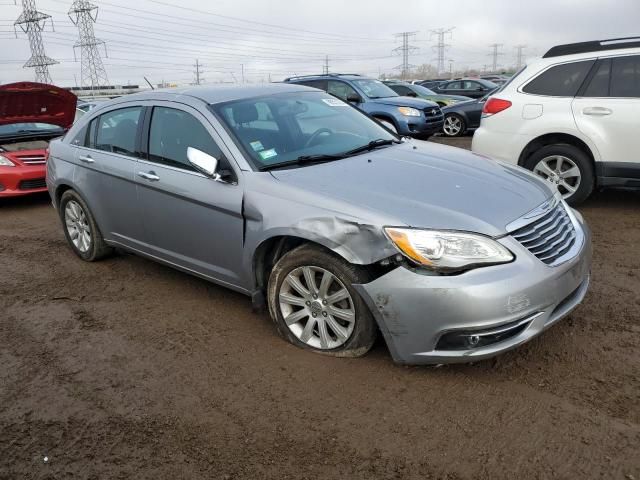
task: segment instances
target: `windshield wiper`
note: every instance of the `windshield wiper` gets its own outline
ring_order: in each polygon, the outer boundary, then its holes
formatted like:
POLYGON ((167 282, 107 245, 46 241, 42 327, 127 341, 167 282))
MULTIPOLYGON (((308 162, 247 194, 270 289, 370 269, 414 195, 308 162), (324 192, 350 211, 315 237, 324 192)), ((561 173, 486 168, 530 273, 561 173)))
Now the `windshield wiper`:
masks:
POLYGON ((298 165, 302 165, 318 163, 322 163, 330 161, 343 159, 347 155, 341 154, 320 154, 316 155, 304 155, 296 158, 296 159, 275 164, 262 166, 259 171, 266 171, 275 169, 280 168, 284 168, 288 166, 298 165))
POLYGON ((401 141, 394 139, 377 139, 372 141, 365 145, 356 148, 344 153, 343 156, 349 156, 363 152, 371 151, 378 147, 387 145, 403 143, 401 141))
POLYGON ((297 165, 303 165, 326 162, 343 159, 366 151, 370 151, 381 146, 394 144, 395 143, 402 143, 401 141, 394 139, 376 139, 363 146, 338 154, 328 154, 306 155, 301 156, 293 160, 283 162, 271 165, 261 166, 260 171, 265 171, 297 165))

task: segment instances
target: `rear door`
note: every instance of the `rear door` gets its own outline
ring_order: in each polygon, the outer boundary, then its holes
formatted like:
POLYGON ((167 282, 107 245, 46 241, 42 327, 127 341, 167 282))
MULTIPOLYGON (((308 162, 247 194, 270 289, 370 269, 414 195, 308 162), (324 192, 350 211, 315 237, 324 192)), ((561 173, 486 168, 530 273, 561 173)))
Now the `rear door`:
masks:
POLYGON ((92 211, 100 229, 105 239, 135 248, 142 239, 141 213, 137 198, 134 174, 137 160, 140 156, 140 129, 144 108, 138 104, 124 104, 110 109, 92 120, 87 127, 84 138, 76 138, 72 144, 77 147, 75 154, 78 167, 75 172, 75 182, 92 211))
POLYGON ((145 122, 143 141, 146 158, 138 162, 135 174, 143 216, 145 235, 144 251, 158 258, 192 272, 200 274, 229 286, 239 286, 243 246, 242 189, 239 183, 238 171, 232 166, 231 157, 209 121, 193 107, 172 102, 159 102, 149 109, 145 122), (231 170, 233 179, 228 181, 216 181, 196 171, 189 163, 187 157, 187 147, 193 147, 219 159, 219 170, 231 170))
POLYGON ((587 83, 573 102, 572 109, 579 130, 596 144, 602 160, 602 175, 612 177, 640 178, 640 55, 630 55, 599 59, 587 83))

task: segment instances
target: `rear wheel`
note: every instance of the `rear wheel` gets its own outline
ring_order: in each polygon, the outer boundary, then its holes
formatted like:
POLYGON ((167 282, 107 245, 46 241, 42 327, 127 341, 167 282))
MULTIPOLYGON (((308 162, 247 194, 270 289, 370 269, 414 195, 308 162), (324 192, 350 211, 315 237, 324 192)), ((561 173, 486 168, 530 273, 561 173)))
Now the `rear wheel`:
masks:
POLYGON ((82 198, 74 190, 67 190, 61 197, 59 207, 59 213, 64 229, 65 236, 72 250, 82 259, 90 262, 98 260, 106 256, 112 252, 111 248, 107 246, 88 207, 82 198))
POLYGON ((377 333, 374 320, 366 304, 353 288, 353 284, 366 283, 371 280, 369 274, 361 267, 352 265, 333 254, 313 245, 304 245, 284 255, 274 267, 269 278, 268 291, 268 301, 270 313, 281 335, 292 343, 302 348, 335 356, 348 356, 353 357, 365 355, 374 343, 377 333))
POLYGON ((564 144, 556 144, 543 147, 531 155, 525 162, 524 166, 549 182, 558 190, 566 201, 571 205, 578 205, 588 198, 594 187, 594 170, 590 159, 583 151, 572 145, 564 144))
POLYGON ((464 134, 466 130, 466 125, 464 119, 460 116, 456 114, 449 114, 445 116, 443 127, 443 131, 445 135, 451 137, 455 137, 460 136, 464 134))

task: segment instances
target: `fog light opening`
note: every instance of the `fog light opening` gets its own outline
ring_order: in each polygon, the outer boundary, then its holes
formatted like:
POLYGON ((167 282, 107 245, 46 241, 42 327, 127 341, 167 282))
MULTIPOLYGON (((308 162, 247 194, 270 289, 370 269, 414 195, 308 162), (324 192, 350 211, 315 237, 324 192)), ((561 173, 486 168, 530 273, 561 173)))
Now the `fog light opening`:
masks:
POLYGON ((480 336, 476 335, 471 335, 466 337, 466 341, 467 345, 469 348, 473 348, 477 347, 480 342, 480 336))

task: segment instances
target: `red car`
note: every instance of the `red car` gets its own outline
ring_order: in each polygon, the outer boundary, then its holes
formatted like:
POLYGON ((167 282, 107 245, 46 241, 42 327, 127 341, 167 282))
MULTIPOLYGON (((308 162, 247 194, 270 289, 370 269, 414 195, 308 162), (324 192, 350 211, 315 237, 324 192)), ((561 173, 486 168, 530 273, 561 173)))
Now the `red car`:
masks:
POLYGON ((50 85, 28 82, 0 85, 0 197, 9 197, 47 191, 45 180, 47 150, 49 141, 63 135, 73 124, 76 112, 77 97, 69 91, 50 85))

